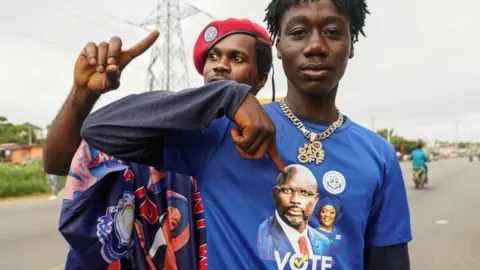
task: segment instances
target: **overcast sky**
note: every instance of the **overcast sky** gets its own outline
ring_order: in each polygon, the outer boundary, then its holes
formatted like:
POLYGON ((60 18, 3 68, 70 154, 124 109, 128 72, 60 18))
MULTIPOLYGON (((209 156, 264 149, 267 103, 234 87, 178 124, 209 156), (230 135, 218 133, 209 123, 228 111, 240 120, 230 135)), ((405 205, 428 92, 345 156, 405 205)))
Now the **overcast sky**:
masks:
MULTIPOLYGON (((473 0, 452 1, 442 0, 405 0, 399 1, 369 0, 368 4, 372 14, 367 18, 366 38, 361 38, 356 47, 356 55, 351 61, 340 87, 337 103, 341 111, 357 122, 369 128, 394 128, 399 134, 410 138, 480 140, 480 95, 478 63, 480 59, 480 20, 478 16, 480 2, 473 0)), ((69 92, 72 82, 74 61, 86 42, 91 41, 108 41, 112 35, 120 35, 126 48, 140 40, 148 33, 137 27, 123 23, 119 18, 138 23, 142 22, 156 6, 157 0, 130 1, 124 0, 18 0, 5 2, 0 10, 0 83, 0 116, 5 116, 14 123, 30 122, 43 128, 52 121, 69 92)), ((229 17, 245 17, 263 25, 264 10, 269 0, 240 0, 232 1, 194 0, 189 2, 220 20, 229 17)), ((145 91, 146 69, 149 59, 148 52, 135 60, 123 73, 121 89, 102 96, 95 109, 128 94, 145 91)), ((212 18, 202 14, 198 14, 183 21, 182 26, 190 82, 192 86, 201 85, 204 81, 195 71, 192 59, 193 45, 198 34, 212 18)), ((276 68, 275 80, 279 95, 285 95, 286 82, 280 62, 276 59, 274 64, 276 68)), ((260 97, 271 97, 270 81, 260 93, 260 97)))

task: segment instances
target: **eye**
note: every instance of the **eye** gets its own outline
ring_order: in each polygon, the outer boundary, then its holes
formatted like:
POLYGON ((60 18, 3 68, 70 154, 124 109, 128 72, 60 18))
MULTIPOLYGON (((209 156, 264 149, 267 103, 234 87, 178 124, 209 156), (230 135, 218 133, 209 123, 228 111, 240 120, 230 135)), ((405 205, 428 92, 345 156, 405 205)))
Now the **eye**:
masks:
POLYGON ((231 59, 236 63, 241 63, 245 61, 241 56, 237 55, 236 55, 231 59))
POLYGON ((342 34, 339 30, 335 29, 327 29, 329 30, 325 31, 325 34, 329 36, 336 37, 342 35, 342 34))
POLYGON ((292 31, 288 34, 294 37, 295 38, 299 38, 303 37, 308 34, 307 33, 304 29, 296 29, 292 31))
POLYGON ((218 55, 216 53, 212 52, 208 54, 208 59, 213 60, 214 60, 218 59, 218 55))
POLYGON ((301 190, 300 193, 303 195, 301 196, 308 197, 313 196, 313 193, 309 192, 305 190, 301 190))

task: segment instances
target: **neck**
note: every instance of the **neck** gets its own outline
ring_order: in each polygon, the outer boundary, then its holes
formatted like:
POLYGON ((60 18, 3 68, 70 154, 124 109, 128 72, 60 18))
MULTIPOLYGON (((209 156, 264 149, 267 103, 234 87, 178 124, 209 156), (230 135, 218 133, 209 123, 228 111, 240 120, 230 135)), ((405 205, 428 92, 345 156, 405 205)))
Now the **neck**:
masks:
POLYGON ((330 234, 333 230, 332 226, 321 226, 321 229, 326 232, 330 232, 330 234))
POLYGON ((303 233, 307 227, 307 221, 304 222, 300 225, 295 228, 299 233, 303 233))
POLYGON ((325 95, 319 95, 315 96, 307 93, 302 93, 289 85, 289 88, 285 100, 287 104, 290 109, 297 117, 301 118, 310 119, 315 121, 324 122, 333 122, 337 120, 338 116, 336 111, 335 100, 338 86, 325 95))

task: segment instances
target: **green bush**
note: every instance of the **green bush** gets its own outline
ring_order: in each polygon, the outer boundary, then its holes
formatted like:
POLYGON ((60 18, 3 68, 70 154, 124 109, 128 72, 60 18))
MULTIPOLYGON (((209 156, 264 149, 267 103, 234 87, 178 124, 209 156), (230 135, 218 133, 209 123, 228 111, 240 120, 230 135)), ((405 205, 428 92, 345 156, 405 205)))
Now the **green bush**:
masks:
MULTIPOLYGON (((48 194, 51 190, 47 183, 45 174, 41 162, 34 162, 27 165, 15 165, 0 163, 0 198, 26 196, 40 194, 48 194)), ((63 187, 65 182, 65 177, 60 177, 59 181, 60 186, 63 187)))

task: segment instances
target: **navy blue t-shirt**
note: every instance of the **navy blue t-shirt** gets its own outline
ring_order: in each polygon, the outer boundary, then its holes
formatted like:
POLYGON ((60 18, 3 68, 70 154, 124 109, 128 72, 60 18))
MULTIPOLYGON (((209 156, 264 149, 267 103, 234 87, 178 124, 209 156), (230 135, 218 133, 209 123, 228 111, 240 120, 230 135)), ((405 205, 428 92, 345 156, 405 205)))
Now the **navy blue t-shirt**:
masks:
POLYGON ((65 265, 66 270, 83 269, 91 269, 126 270, 130 269, 145 270, 162 269, 175 270, 192 269, 207 270, 205 232, 205 223, 201 198, 195 179, 190 176, 157 170, 148 166, 116 159, 99 151, 82 141, 73 159, 63 194, 63 201, 59 224, 59 230, 70 246, 65 265))
MULTIPOLYGON (((394 148, 380 136, 345 117, 344 123, 328 138, 322 141, 325 157, 322 164, 311 163, 301 164, 297 159, 299 148, 308 142, 281 110, 277 102, 264 107, 277 128, 277 143, 279 154, 293 175, 290 181, 277 181, 279 172, 268 157, 254 161, 241 159, 229 134, 235 124, 225 117, 214 121, 208 128, 198 131, 171 131, 165 134, 165 169, 193 176, 197 179, 202 195, 207 225, 207 233, 209 269, 346 269, 363 270, 364 246, 381 247, 409 242, 412 238, 408 205, 404 181, 394 148)), ((320 133, 328 127, 303 121, 308 130, 320 133)))

